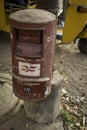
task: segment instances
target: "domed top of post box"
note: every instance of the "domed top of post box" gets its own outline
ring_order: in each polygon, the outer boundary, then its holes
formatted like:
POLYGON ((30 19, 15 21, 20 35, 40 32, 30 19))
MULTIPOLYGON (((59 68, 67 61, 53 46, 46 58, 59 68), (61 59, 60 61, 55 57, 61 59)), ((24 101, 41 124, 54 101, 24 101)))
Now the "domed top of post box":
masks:
POLYGON ((39 9, 27 9, 23 10, 17 11, 11 14, 9 18, 12 20, 17 21, 15 22, 28 23, 28 22, 31 23, 36 23, 34 24, 39 23, 37 24, 42 23, 44 23, 56 20, 56 16, 53 14, 47 11, 39 9))

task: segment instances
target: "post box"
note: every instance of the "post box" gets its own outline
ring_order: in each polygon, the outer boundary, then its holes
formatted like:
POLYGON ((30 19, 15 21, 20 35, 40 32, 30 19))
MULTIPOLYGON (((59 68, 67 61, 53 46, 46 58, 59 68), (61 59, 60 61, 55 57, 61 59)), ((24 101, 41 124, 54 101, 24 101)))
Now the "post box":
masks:
POLYGON ((56 28, 56 19, 55 15, 54 15, 49 12, 43 10, 37 9, 27 9, 25 10, 21 10, 14 13, 10 15, 10 34, 11 38, 12 54, 12 77, 13 87, 13 91, 15 94, 17 96, 22 99, 27 100, 31 99, 34 100, 38 100, 43 99, 49 95, 51 91, 51 84, 53 68, 54 47, 55 42, 56 28))

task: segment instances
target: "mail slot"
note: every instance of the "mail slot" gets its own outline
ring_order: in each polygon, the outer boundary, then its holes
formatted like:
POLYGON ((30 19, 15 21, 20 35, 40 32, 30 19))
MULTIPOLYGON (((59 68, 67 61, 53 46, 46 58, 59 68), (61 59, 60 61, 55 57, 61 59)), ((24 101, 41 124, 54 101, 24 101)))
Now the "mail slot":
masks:
POLYGON ((17 96, 22 99, 27 100, 31 100, 29 99, 36 100, 40 100, 45 98, 50 94, 51 90, 51 84, 53 69, 54 49, 56 29, 56 19, 55 15, 54 15, 49 12, 43 10, 37 9, 28 9, 24 10, 21 10, 14 13, 10 15, 10 31, 12 51, 12 77, 13 87, 13 91, 15 94, 17 96))

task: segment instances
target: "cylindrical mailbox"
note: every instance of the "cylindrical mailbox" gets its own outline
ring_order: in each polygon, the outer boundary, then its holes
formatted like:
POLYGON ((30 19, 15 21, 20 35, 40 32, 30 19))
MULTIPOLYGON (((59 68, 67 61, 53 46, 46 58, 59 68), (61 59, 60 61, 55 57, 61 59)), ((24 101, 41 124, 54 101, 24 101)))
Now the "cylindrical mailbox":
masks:
POLYGON ((25 10, 21 10, 14 13, 10 15, 10 23, 11 31, 10 36, 11 34, 12 53, 12 62, 13 82, 13 90, 16 96, 25 100, 32 99, 43 99, 50 93, 51 87, 52 71, 53 67, 54 47, 55 40, 56 26, 56 20, 55 15, 52 14, 46 11, 45 11, 38 9, 27 9, 25 10))

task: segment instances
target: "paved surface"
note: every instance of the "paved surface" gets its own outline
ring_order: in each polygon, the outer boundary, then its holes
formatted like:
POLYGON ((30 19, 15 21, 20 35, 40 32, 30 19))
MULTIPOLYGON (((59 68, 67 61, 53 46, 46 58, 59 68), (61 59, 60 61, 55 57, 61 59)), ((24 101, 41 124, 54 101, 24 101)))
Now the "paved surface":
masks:
MULTIPOLYGON (((16 97, 15 96, 12 91, 12 86, 11 75, 7 73, 0 73, 0 123, 2 123, 10 118, 11 115, 12 117, 13 113, 13 112, 17 107, 19 103, 19 99, 16 97)), ((18 112, 19 109, 18 109, 14 112, 18 112)))
POLYGON ((61 121, 59 120, 58 119, 55 123, 45 124, 39 124, 30 120, 27 118, 26 117, 25 113, 23 109, 23 107, 20 112, 12 119, 1 125, 0 126, 0 130, 63 130, 63 126, 61 121))

